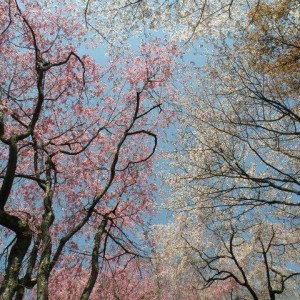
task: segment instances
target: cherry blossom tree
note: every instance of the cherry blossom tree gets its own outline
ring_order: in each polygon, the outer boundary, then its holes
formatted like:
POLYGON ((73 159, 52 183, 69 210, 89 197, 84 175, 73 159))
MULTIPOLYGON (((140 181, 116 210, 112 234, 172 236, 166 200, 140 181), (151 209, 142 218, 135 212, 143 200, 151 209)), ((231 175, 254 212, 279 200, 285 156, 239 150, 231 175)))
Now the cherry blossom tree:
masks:
MULTIPOLYGON (((178 171, 177 175, 171 183, 184 193, 192 194, 191 204, 199 199, 205 206, 225 208, 237 206, 243 206, 250 209, 256 206, 274 206, 283 210, 293 209, 295 214, 299 203, 299 158, 297 154, 299 146, 298 136, 299 122, 299 111, 298 94, 295 88, 296 83, 293 78, 295 67, 294 59, 290 59, 291 73, 286 72, 284 81, 280 72, 274 71, 272 67, 261 70, 258 63, 253 65, 254 58, 253 53, 248 51, 251 40, 243 40, 244 37, 242 33, 232 48, 224 43, 208 60, 208 64, 198 73, 198 78, 189 85, 184 87, 185 100, 179 103, 184 114, 182 121, 188 129, 182 132, 182 138, 184 145, 179 147, 175 164, 178 171)), ((272 57, 263 56, 264 64, 268 60, 272 62, 272 57)), ((287 21, 284 25, 291 27, 295 26, 287 21)), ((276 60, 281 60, 281 56, 276 52, 276 60)), ((292 5, 289 12, 293 15, 292 5)), ((285 50, 281 55, 285 57, 285 50)), ((285 13, 288 21, 289 15, 285 13)), ((249 32, 245 36, 249 38, 249 32)))
POLYGON ((185 1, 181 0, 161 1, 156 0, 152 1, 141 0, 133 1, 122 0, 114 1, 86 0, 83 8, 87 23, 103 38, 109 43, 113 43, 115 46, 115 41, 124 41, 129 35, 143 33, 153 30, 158 30, 162 29, 169 33, 174 39, 178 39, 185 42, 199 42, 199 37, 204 38, 209 36, 211 38, 217 34, 216 29, 222 25, 224 32, 229 33, 233 23, 244 21, 241 12, 252 8, 256 8, 260 1, 256 0, 191 0, 185 1), (113 20, 122 26, 114 27, 110 26, 108 20, 113 20), (105 11, 105 16, 101 18, 97 17, 102 15, 105 11))
MULTIPOLYGON (((56 299, 67 298, 68 289, 61 294, 55 290, 60 283, 73 281, 77 282, 74 292, 78 299, 89 299, 94 291, 93 297, 97 298, 96 291, 103 293, 122 289, 120 282, 134 285, 137 279, 129 280, 127 265, 133 268, 133 261, 144 254, 134 234, 143 231, 143 213, 151 214, 155 186, 151 181, 152 157, 156 149, 159 130, 167 126, 172 119, 172 114, 161 113, 163 97, 173 97, 174 92, 168 83, 175 66, 174 58, 179 52, 175 45, 158 40, 142 45, 137 54, 128 50, 125 56, 114 55, 107 66, 99 66, 87 55, 80 56, 77 49, 84 44, 94 45, 93 37, 87 33, 84 16, 76 15, 76 3, 41 1, 24 1, 0 0, 1 17, 0 53, 1 69, 0 92, 0 135, 1 187, 0 192, 1 268, 0 299, 24 299, 31 293, 30 297, 40 299, 56 299), (113 278, 117 284, 106 285, 108 278, 113 278), (128 274, 121 281, 122 274, 128 274)), ((131 276, 143 275, 143 272, 132 272, 131 276)), ((124 298, 124 289, 118 297, 124 298)))
POLYGON ((294 299, 300 296, 297 287, 299 279, 299 268, 292 262, 297 262, 299 254, 299 230, 280 224, 268 223, 257 216, 250 222, 248 218, 242 218, 238 221, 225 221, 219 222, 215 219, 216 215, 210 214, 205 217, 203 212, 195 211, 188 213, 178 214, 174 223, 156 230, 156 238, 159 242, 157 246, 160 251, 160 258, 158 264, 163 266, 158 273, 158 279, 161 284, 162 293, 169 289, 174 292, 179 291, 179 295, 185 293, 192 299, 294 299), (163 282, 169 282, 164 289, 163 282))
MULTIPOLYGON (((102 270, 101 275, 98 277, 89 299, 106 299, 110 300, 121 299, 153 299, 153 288, 150 276, 146 273, 149 269, 149 263, 144 263, 138 260, 132 260, 130 263, 126 264, 126 267, 122 266, 118 263, 113 270, 111 269, 102 270), (140 275, 142 271, 144 275, 140 275)), ((80 299, 83 287, 85 284, 88 277, 88 269, 81 265, 74 256, 69 257, 70 266, 60 269, 56 269, 50 277, 49 286, 50 293, 49 298, 54 300, 61 299, 71 300, 74 299, 80 299)), ((36 290, 31 290, 27 297, 30 299, 34 298, 36 290)))
POLYGON ((182 86, 182 97, 176 108, 181 112, 183 126, 178 130, 180 143, 174 144, 175 150, 166 155, 166 161, 171 167, 171 172, 164 180, 170 185, 164 206, 175 213, 174 223, 158 228, 155 237, 158 250, 171 267, 161 272, 167 277, 176 270, 181 278, 192 278, 195 289, 211 288, 215 283, 233 286, 219 297, 243 297, 247 299, 294 299, 298 297, 299 269, 299 144, 299 83, 295 77, 299 64, 299 43, 295 31, 299 23, 299 16, 294 12, 298 1, 260 1, 258 6, 240 12, 243 23, 233 23, 228 36, 222 27, 218 32, 219 41, 210 47, 206 65, 195 69, 192 83, 182 86))

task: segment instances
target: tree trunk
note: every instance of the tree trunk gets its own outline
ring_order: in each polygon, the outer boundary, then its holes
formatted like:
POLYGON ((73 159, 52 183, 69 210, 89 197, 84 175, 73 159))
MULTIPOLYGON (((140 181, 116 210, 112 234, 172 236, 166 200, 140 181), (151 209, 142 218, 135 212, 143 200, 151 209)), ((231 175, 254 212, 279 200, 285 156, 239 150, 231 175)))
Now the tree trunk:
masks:
POLYGON ((16 292, 19 284, 19 275, 23 260, 30 246, 32 238, 32 233, 26 221, 22 220, 15 216, 9 214, 3 211, 0 211, 0 225, 1 225, 15 232, 16 234, 16 240, 12 247, 8 258, 8 262, 5 273, 4 279, 1 285, 0 290, 0 300, 11 300, 16 292))
POLYGON ((80 300, 88 300, 95 284, 98 276, 99 270, 99 252, 101 241, 102 236, 105 231, 105 228, 107 224, 108 220, 106 215, 105 215, 99 226, 96 234, 94 240, 94 245, 92 254, 91 267, 91 271, 90 276, 82 294, 80 300))

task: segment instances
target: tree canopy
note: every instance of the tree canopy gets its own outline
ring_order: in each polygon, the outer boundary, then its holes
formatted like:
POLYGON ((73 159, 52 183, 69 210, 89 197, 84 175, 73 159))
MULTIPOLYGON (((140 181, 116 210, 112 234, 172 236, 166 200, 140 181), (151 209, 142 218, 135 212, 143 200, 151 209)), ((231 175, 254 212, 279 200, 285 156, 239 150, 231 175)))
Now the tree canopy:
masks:
POLYGON ((299 77, 299 4, 297 0, 235 0, 139 1, 0 0, 0 95, 0 300, 45 299, 104 299, 208 300, 213 299, 295 299, 299 297, 300 260, 299 208, 300 182, 299 132, 300 128, 299 77), (101 66, 88 52, 104 45, 107 52, 107 62, 101 66), (158 202, 169 211, 170 219, 162 219, 161 224, 152 225, 151 217, 157 215, 158 202), (165 144, 165 153, 160 148, 161 142, 165 144))

